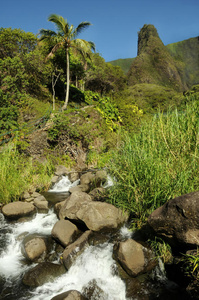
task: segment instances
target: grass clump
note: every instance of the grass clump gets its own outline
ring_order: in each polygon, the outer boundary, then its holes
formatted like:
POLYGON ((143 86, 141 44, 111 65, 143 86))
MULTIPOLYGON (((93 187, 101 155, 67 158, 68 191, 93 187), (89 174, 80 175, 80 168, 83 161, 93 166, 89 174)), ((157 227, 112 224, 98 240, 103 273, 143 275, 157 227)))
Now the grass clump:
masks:
POLYGON ((169 111, 165 114, 161 113, 155 114, 150 122, 143 123, 139 132, 131 135, 124 133, 121 147, 115 152, 110 164, 111 173, 116 177, 116 183, 110 194, 110 201, 116 205, 131 212, 136 227, 142 226, 151 212, 155 209, 162 205, 168 200, 181 195, 197 190, 199 187, 198 173, 199 169, 199 101, 195 100, 187 103, 182 111, 175 110, 169 111))
POLYGON ((28 158, 19 153, 14 143, 12 142, 1 148, 0 157, 0 203, 5 204, 12 201, 18 200, 23 191, 29 191, 37 189, 41 190, 46 187, 47 190, 50 181, 51 175, 53 174, 54 168, 50 161, 43 164, 38 162, 33 162, 32 158, 28 158))

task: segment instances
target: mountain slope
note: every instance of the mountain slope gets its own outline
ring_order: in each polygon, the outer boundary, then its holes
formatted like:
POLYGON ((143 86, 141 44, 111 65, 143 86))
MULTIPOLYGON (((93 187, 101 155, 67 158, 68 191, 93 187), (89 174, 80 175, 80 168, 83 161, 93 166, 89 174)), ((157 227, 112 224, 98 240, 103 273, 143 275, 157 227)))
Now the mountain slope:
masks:
POLYGON ((172 88, 175 90, 180 91, 185 90, 187 87, 185 82, 183 82, 181 74, 183 73, 183 69, 181 65, 177 63, 159 37, 156 28, 152 25, 144 25, 140 31, 138 37, 138 55, 133 62, 129 71, 127 75, 128 75, 129 85, 134 85, 140 83, 156 84, 159 85, 172 88))
POLYGON ((150 83, 161 84, 163 79, 163 86, 172 86, 171 82, 167 82, 171 75, 170 73, 166 79, 163 73, 165 73, 166 62, 172 67, 169 73, 175 72, 173 73, 177 76, 178 88, 176 88, 175 83, 173 88, 183 90, 189 88, 193 85, 199 84, 199 37, 196 37, 164 46, 158 35, 157 31, 153 25, 144 25, 139 34, 138 39, 138 54, 139 58, 118 59, 110 62, 111 64, 120 66, 125 73, 131 74, 131 78, 130 80, 131 84, 140 83, 150 83), (153 70, 155 66, 158 70, 153 70), (133 72, 132 68, 136 69, 133 72), (136 78, 132 79, 133 75, 136 78))
POLYGON ((127 74, 129 70, 131 65, 135 58, 128 58, 124 59, 119 59, 108 62, 110 63, 114 66, 118 66, 121 67, 121 68, 125 74, 127 74))
POLYGON ((170 44, 166 46, 168 50, 174 59, 178 62, 182 64, 183 68, 183 80, 187 83, 188 87, 192 87, 191 86, 199 83, 199 37, 194 37, 196 38, 192 38, 176 43, 170 44))

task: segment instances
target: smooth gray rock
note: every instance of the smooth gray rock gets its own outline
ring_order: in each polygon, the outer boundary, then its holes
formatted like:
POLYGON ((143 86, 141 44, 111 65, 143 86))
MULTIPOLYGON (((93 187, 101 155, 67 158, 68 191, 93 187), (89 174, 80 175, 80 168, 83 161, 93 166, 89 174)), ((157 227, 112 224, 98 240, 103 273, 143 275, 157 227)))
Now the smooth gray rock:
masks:
POLYGON ((60 243, 65 247, 70 243, 74 241, 74 240, 77 236, 79 232, 78 228, 72 223, 70 221, 64 220, 59 220, 54 226, 51 233, 52 237, 60 243))
POLYGON ((16 202, 10 203, 5 205, 2 209, 2 214, 3 212, 4 216, 10 219, 17 219, 26 216, 28 216, 36 212, 36 210, 35 206, 31 203, 24 202, 18 201, 16 202))

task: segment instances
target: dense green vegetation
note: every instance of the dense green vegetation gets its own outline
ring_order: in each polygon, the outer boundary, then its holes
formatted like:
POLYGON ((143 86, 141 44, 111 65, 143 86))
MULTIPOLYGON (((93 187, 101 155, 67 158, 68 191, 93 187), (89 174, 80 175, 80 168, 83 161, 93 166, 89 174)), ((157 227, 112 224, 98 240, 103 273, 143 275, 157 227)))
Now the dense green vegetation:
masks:
MULTIPOLYGON (((197 149, 195 140, 187 140, 197 135, 198 126, 196 120, 198 106, 197 101, 188 101, 185 108, 181 104, 185 102, 185 97, 198 96, 198 86, 196 85, 184 94, 178 91, 183 85, 183 80, 175 74, 181 75, 179 66, 173 58, 176 50, 167 50, 160 40, 156 29, 151 25, 145 25, 139 34, 138 56, 133 62, 134 69, 142 61, 140 68, 148 82, 132 84, 131 80, 138 80, 132 77, 133 66, 127 77, 119 66, 108 63, 97 53, 77 53, 68 48, 70 77, 70 93, 68 106, 66 112, 61 112, 66 96, 67 63, 67 59, 65 49, 61 47, 63 41, 46 38, 49 33, 48 29, 41 32, 43 38, 39 40, 33 33, 26 33, 20 29, 0 28, 0 37, 1 44, 0 53, 0 128, 1 140, 12 138, 12 145, 6 148, 0 154, 1 169, 5 170, 4 161, 8 161, 4 156, 9 158, 9 173, 15 178, 14 169, 18 174, 18 179, 24 173, 33 174, 34 163, 22 154, 26 149, 28 142, 29 126, 32 131, 37 130, 38 120, 46 114, 49 119, 53 101, 55 112, 52 125, 48 132, 51 149, 45 152, 53 156, 55 148, 60 154, 60 159, 66 164, 71 164, 75 157, 68 155, 62 155, 60 150, 65 136, 74 147, 82 147, 87 155, 87 164, 100 167, 105 166, 111 157, 111 171, 118 179, 116 187, 112 195, 112 201, 117 204, 129 209, 137 219, 143 221, 150 211, 175 195, 192 190, 197 187, 196 179, 192 173, 196 171, 197 149), (167 70, 174 74, 172 80, 168 81, 167 70), (188 183, 188 174, 195 179, 188 183), (164 69, 163 76, 158 72, 164 69), (163 114, 170 108, 169 113, 163 114), (187 166, 191 168, 187 171, 187 166)), ((12 190, 4 199, 2 191, 0 198, 3 203, 18 197, 24 187, 23 180, 19 180, 19 188, 16 181, 15 194, 12 190)), ((66 23, 65 19, 52 15, 52 20, 58 27, 66 23)), ((10 185, 9 177, 3 170, 4 184, 4 188, 10 185)), ((90 24, 82 22, 78 27, 80 31, 90 24)), ((38 167, 35 172, 41 173, 38 180, 43 180, 43 174, 38 167)), ((60 32, 51 32, 53 38, 60 32)), ((67 24, 66 29, 71 27, 67 24)), ((60 38, 64 39, 61 33, 60 38)))
POLYGON ((21 154, 17 149, 15 143, 11 143, 1 149, 0 156, 0 182, 1 180, 0 189, 0 203, 7 203, 11 201, 15 201, 19 199, 21 194, 25 191, 32 191, 32 192, 36 189, 41 191, 44 187, 49 188, 50 179, 54 171, 54 167, 50 160, 49 160, 44 164, 35 161, 31 158, 21 154))
POLYGON ((108 62, 110 63, 114 66, 118 66, 122 69, 125 74, 127 74, 129 70, 131 65, 135 58, 127 58, 125 59, 119 59, 112 61, 108 62))
POLYGON ((199 182, 198 178, 199 166, 198 162, 199 156, 199 147, 198 143, 199 133, 199 99, 190 101, 179 111, 176 109, 172 111, 168 111, 166 114, 160 113, 155 114, 151 120, 142 124, 139 131, 130 135, 124 132, 120 147, 113 153, 113 157, 110 162, 110 169, 116 180, 115 185, 111 191, 110 195, 112 203, 129 210, 132 214, 136 226, 141 226, 151 212, 158 207, 162 205, 168 200, 181 195, 197 190, 199 187, 199 182))

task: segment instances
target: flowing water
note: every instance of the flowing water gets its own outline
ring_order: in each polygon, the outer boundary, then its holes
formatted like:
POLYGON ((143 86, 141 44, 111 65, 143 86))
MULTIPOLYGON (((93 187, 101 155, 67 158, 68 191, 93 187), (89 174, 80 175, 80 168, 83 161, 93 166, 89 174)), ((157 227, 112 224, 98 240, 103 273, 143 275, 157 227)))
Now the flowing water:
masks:
MULTIPOLYGON (((53 227, 57 220, 57 217, 51 209, 48 213, 37 213, 33 219, 10 222, 6 221, 3 215, 0 213, 0 291, 0 299, 7 299, 12 300, 16 299, 49 300, 54 296, 60 293, 73 289, 83 292, 92 288, 95 290, 91 299, 118 300, 125 300, 125 284, 116 274, 116 264, 112 257, 113 244, 109 243, 105 243, 97 246, 89 246, 77 259, 68 272, 58 278, 52 283, 47 283, 40 287, 34 289, 25 287, 21 282, 22 278, 26 271, 35 266, 35 263, 28 263, 22 253, 22 244, 25 237, 31 234, 35 234, 45 236, 49 236, 53 227)), ((66 176, 63 176, 61 180, 50 191, 56 198, 57 193, 62 193, 67 192, 73 186, 77 185, 80 181, 77 181, 72 184, 66 176)), ((120 230, 123 237, 132 234, 124 227, 120 230)), ((109 176, 108 182, 105 187, 112 185, 112 181, 109 176)))
MULTIPOLYGON (((115 262, 112 257, 113 251, 113 244, 107 242, 93 246, 89 246, 76 260, 69 270, 63 275, 57 278, 54 282, 50 282, 36 288, 30 288, 23 285, 22 282, 23 275, 37 264, 28 262, 22 254, 23 244, 23 239, 32 234, 39 236, 43 236, 50 237, 51 231, 54 225, 58 220, 56 215, 52 209, 47 213, 37 213, 34 218, 9 222, 5 220, 4 216, 0 213, 0 299, 5 300, 50 300, 54 296, 72 289, 77 290, 85 295, 92 291, 89 297, 92 300, 127 300, 126 295, 126 289, 124 281, 117 275, 117 267, 115 262)), ((66 176, 61 177, 63 178, 47 193, 56 199, 60 197, 64 198, 70 187, 77 185, 80 181, 77 181, 72 184, 66 176)), ((125 225, 119 231, 118 236, 120 240, 131 238, 133 234, 125 225)), ((163 281, 166 279, 162 265, 161 268, 156 268, 156 277, 163 281)), ((111 186, 113 183, 112 179, 109 177, 105 187, 111 186)), ((57 259, 54 263, 60 263, 57 259)))

